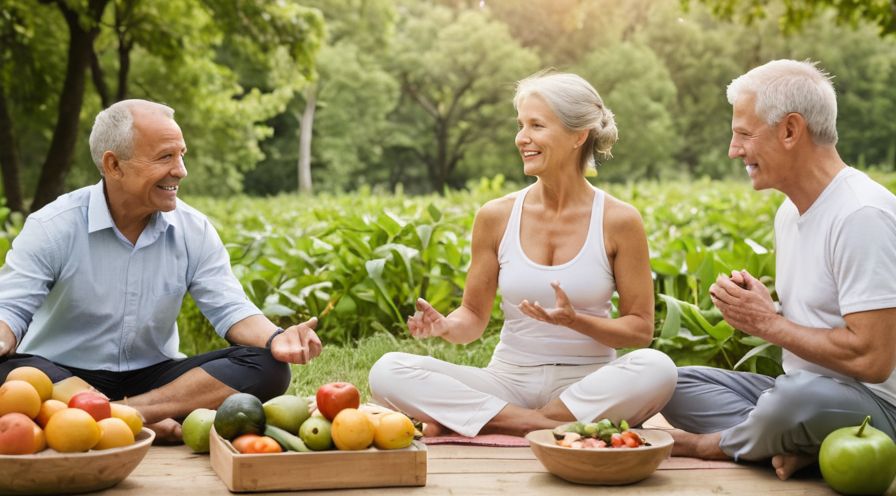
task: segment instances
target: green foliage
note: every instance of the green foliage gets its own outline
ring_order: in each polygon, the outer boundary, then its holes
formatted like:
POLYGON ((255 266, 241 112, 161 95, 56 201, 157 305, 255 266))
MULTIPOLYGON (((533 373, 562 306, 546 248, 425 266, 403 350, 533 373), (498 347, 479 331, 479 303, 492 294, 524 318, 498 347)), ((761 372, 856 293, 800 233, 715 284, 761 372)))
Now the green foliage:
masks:
MULTIPOLYGON (((811 19, 826 11, 833 11, 839 23, 855 26, 863 22, 875 23, 882 34, 890 34, 896 32, 896 11, 891 0, 791 0, 781 3, 771 0, 698 0, 710 7, 714 14, 726 19, 738 19, 750 24, 764 18, 770 14, 778 16, 778 22, 787 31, 799 30, 811 19)), ((686 8, 690 4, 690 0, 680 0, 686 8)))
MULTIPOLYGON (((235 272, 252 300, 283 326, 320 314, 319 333, 326 344, 350 348, 357 340, 387 335, 400 339, 407 336, 405 321, 418 295, 426 298, 446 313, 460 305, 469 260, 470 234, 475 210, 487 200, 508 192, 502 177, 473 184, 468 192, 449 191, 445 196, 372 195, 367 191, 351 195, 322 195, 314 198, 281 196, 267 199, 229 198, 225 201, 199 197, 189 203, 210 215, 228 246, 235 272)), ((711 303, 707 290, 718 275, 741 269, 748 270, 774 290, 773 216, 782 196, 777 193, 757 193, 744 183, 702 180, 694 182, 641 182, 609 187, 610 193, 640 209, 648 235, 656 298, 656 335, 652 346, 668 353, 680 364, 702 364, 773 374, 780 371, 780 350, 730 327, 711 303)), ((178 323, 185 336, 181 349, 197 352, 211 343, 222 344, 192 304, 188 301, 178 323)), ((503 321, 497 300, 483 341, 491 346, 503 321)), ((468 350, 473 354, 490 353, 474 343, 468 350)), ((878 176, 885 185, 896 181, 888 175, 878 176)), ((309 384, 321 381, 317 375, 309 384)))

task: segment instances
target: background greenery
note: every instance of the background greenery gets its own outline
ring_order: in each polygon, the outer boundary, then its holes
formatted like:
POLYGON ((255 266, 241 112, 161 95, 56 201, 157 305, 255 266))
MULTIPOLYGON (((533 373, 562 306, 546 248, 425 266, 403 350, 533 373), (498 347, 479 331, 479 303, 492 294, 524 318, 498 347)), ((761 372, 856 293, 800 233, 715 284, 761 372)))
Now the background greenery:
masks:
POLYGON ((377 191, 442 192, 445 187, 459 188, 482 177, 519 177, 514 140, 515 114, 510 103, 514 82, 544 67, 575 71, 593 83, 617 115, 621 138, 602 174, 603 181, 623 182, 642 179, 727 178, 739 172, 725 159, 731 116, 723 91, 729 80, 753 66, 778 57, 817 60, 834 75, 840 103, 840 152, 849 163, 894 170, 896 159, 896 40, 879 35, 894 25, 889 1, 842 2, 829 0, 527 0, 523 9, 519 0, 169 0, 161 3, 144 0, 4 0, 0 6, 0 153, 7 199, 12 210, 29 210, 23 197, 34 197, 32 209, 62 192, 97 180, 86 145, 93 116, 103 107, 121 98, 147 98, 173 104, 189 145, 190 190, 195 194, 275 194, 299 190, 300 148, 307 152, 302 163, 309 173, 302 191, 347 192, 367 185, 377 191), (301 121, 306 122, 304 148, 300 147, 301 121))

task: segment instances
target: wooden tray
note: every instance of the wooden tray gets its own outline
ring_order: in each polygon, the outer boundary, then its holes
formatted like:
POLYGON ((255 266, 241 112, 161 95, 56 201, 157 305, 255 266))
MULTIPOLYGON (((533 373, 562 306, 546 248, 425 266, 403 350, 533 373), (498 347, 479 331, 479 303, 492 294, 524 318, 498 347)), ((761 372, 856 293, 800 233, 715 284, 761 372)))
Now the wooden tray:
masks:
POLYGON ((234 449, 231 443, 221 437, 212 429, 210 439, 210 457, 212 467, 231 492, 387 487, 398 486, 422 486, 426 485, 427 465, 427 450, 423 443, 416 441, 408 448, 397 450, 379 450, 372 448, 361 451, 345 451, 295 452, 268 454, 241 454, 234 449))

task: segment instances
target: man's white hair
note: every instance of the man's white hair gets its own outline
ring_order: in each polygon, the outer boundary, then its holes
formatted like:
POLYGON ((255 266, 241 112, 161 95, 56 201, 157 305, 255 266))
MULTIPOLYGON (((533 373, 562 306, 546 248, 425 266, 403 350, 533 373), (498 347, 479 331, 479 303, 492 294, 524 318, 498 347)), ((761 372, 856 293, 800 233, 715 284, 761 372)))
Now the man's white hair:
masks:
POLYGON ((130 99, 117 102, 99 113, 96 117, 89 139, 91 156, 101 175, 103 175, 103 166, 102 159, 105 152, 111 150, 119 160, 127 160, 131 158, 134 146, 133 117, 133 108, 141 107, 173 119, 174 110, 168 106, 146 100, 130 99))

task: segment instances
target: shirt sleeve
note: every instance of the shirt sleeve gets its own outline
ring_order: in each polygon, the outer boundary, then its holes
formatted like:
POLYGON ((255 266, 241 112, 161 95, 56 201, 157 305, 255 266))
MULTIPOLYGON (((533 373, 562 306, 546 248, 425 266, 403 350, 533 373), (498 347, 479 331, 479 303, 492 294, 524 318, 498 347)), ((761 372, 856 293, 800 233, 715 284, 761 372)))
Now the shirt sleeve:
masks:
POLYGON ((205 219, 203 232, 197 235, 202 236, 197 266, 188 288, 190 293, 200 310, 210 322, 222 339, 234 324, 250 316, 263 313, 248 298, 240 283, 232 272, 228 253, 216 231, 209 221, 205 219))
POLYGON ((5 263, 0 270, 0 319, 8 324, 16 337, 17 343, 21 343, 34 314, 45 299, 58 275, 56 244, 39 221, 29 218, 25 223, 22 230, 13 241, 12 248, 7 254, 5 263))
POLYGON ((863 207, 846 217, 834 244, 833 267, 836 280, 841 314, 846 315, 857 312, 896 307, 896 218, 890 213, 875 207, 863 207))

